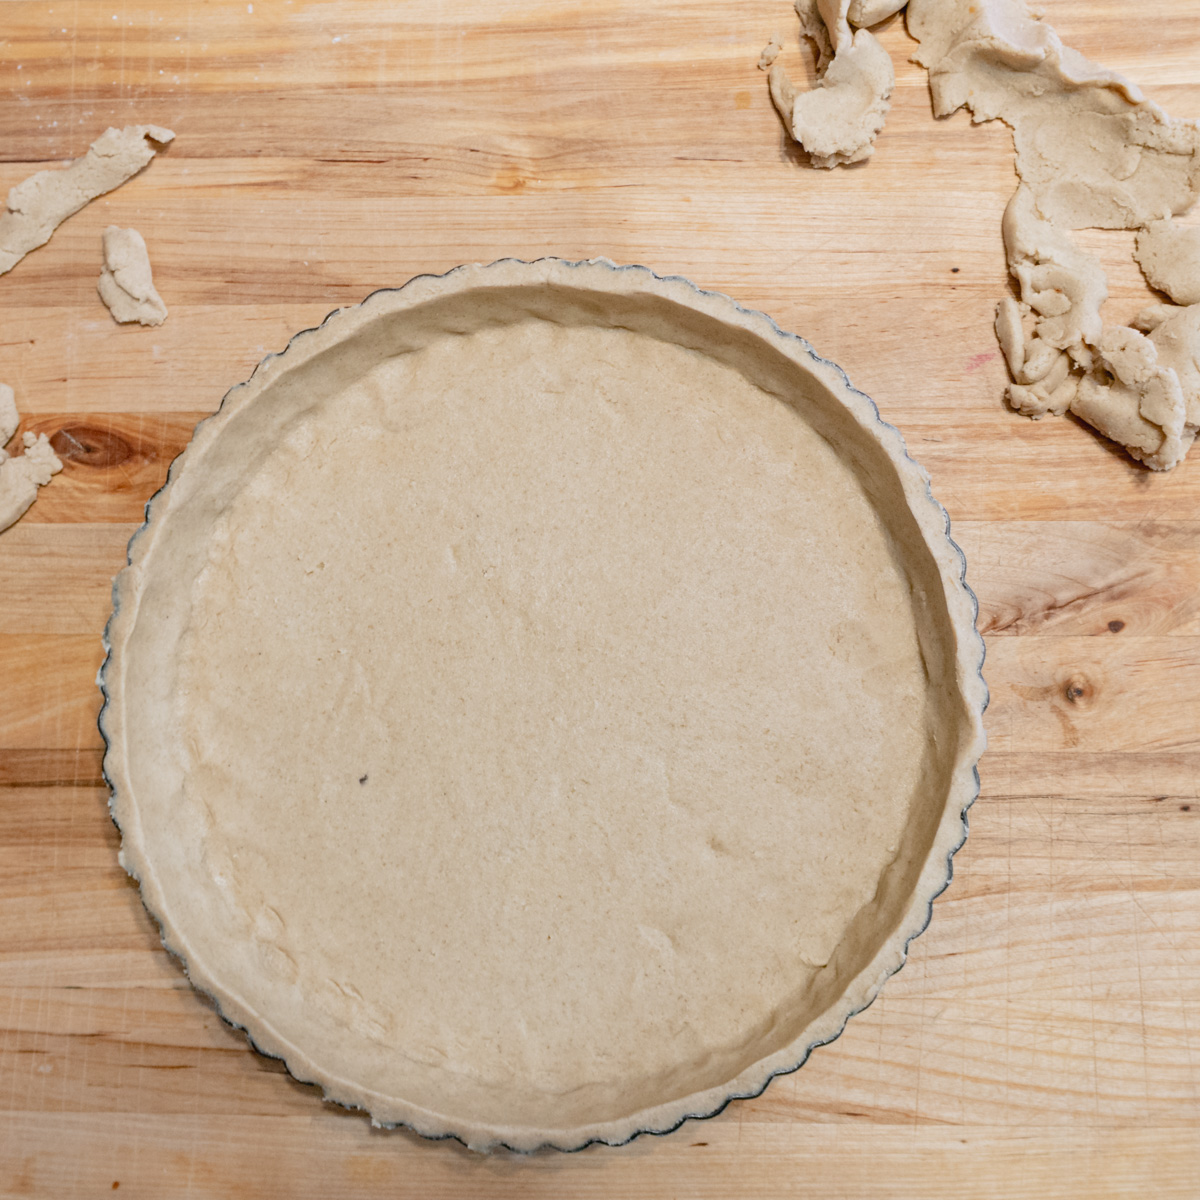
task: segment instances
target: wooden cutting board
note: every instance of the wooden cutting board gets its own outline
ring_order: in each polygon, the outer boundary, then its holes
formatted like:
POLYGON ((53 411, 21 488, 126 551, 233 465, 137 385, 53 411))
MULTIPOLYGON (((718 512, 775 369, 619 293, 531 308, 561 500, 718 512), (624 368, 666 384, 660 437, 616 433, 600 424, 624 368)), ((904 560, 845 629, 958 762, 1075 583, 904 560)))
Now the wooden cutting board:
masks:
MULTIPOLYGON (((9 1, 0 27, 0 188, 82 151, 107 125, 151 121, 177 130, 177 141, 136 180, 82 212, 0 282, 0 379, 15 386, 26 428, 49 433, 66 465, 22 523, 0 536, 0 1194, 5 1196, 264 1197, 1081 1197, 1200 1194, 1200 456, 1164 478, 1139 468, 1070 419, 1032 424, 1005 411, 992 307, 1006 286, 998 221, 1015 183, 1006 129, 931 118, 925 79, 899 20, 882 33, 899 75, 892 115, 868 166, 817 173, 784 137, 755 60, 775 29, 797 76, 805 71, 789 0, 253 0, 9 1), (186 983, 120 867, 101 774, 95 678, 111 583, 148 499, 201 416, 293 333, 374 289, 471 260, 549 254, 641 262, 727 292, 806 336, 876 399, 927 467, 967 555, 988 647, 990 745, 970 839, 908 965, 840 1039, 762 1095, 665 1137, 578 1155, 488 1156, 370 1128, 255 1054, 186 983), (117 328, 96 297, 101 228, 113 221, 144 233, 171 317, 160 329, 117 328)), ((1136 80, 1173 115, 1200 117, 1200 26, 1194 0, 1043 0, 1067 42, 1136 80)), ((1124 234, 1086 234, 1110 270, 1112 318, 1127 319, 1148 298, 1124 234)))

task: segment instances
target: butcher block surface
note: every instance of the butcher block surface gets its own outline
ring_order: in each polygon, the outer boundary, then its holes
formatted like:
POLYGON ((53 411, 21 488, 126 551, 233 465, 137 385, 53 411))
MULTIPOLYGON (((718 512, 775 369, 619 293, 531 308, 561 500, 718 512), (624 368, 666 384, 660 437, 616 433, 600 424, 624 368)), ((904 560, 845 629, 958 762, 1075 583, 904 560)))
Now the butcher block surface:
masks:
MULTIPOLYGON (((1170 475, 1152 475, 1070 418, 1031 423, 1003 408, 1004 366, 991 329, 995 301, 1007 291, 999 217, 1016 183, 1006 128, 935 119, 901 19, 882 29, 898 71, 893 110, 868 165, 816 172, 783 134, 756 57, 775 30, 795 76, 807 70, 789 0, 253 0, 7 2, 0 14, 0 189, 79 154, 109 125, 156 123, 178 137, 139 177, 85 209, 0 281, 0 380, 15 387, 24 429, 48 433, 65 466, 22 521, 0 536, 0 1197, 448 1197, 1080 1198, 1200 1196, 1200 452, 1170 475), (112 581, 148 500, 199 420, 290 335, 374 290, 464 262, 547 255, 638 262, 728 293, 805 336, 873 397, 927 469, 967 557, 988 650, 989 744, 968 840, 930 926, 878 1000, 800 1070, 713 1118, 614 1150, 489 1156, 372 1127, 255 1053, 188 984, 116 859, 120 840, 107 815, 95 680, 112 581), (103 227, 114 223, 143 233, 170 316, 161 328, 117 327, 96 297, 103 227)), ((1200 118, 1200 26, 1192 0, 1044 0, 1043 10, 1070 45, 1133 78, 1172 115, 1200 118)), ((1132 233, 1079 234, 1110 270, 1109 319, 1128 320, 1151 296, 1130 257, 1132 233)))

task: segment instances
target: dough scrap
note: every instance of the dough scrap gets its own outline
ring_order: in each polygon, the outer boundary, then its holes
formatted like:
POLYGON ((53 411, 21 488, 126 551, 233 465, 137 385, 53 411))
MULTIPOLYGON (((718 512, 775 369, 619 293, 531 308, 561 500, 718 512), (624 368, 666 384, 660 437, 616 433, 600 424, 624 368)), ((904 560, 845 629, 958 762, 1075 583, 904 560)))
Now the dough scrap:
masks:
MULTIPOLYGON (((977 123, 1000 118, 1013 128, 1019 186, 1004 214, 1003 233, 1009 270, 1019 284, 1020 298, 1007 297, 997 305, 995 330, 1012 378, 1005 397, 1014 410, 1034 419, 1072 411, 1153 469, 1168 470, 1181 460, 1200 428, 1200 228, 1182 227, 1173 221, 1200 199, 1200 121, 1174 119, 1146 98, 1133 82, 1074 51, 1022 0, 908 0, 907 30, 921 44, 913 60, 928 68, 934 115, 945 116, 966 106, 977 123), (1101 262, 1072 242, 1068 231, 1085 228, 1139 229, 1135 256, 1149 282, 1176 302, 1147 309, 1131 327, 1105 327, 1100 313, 1109 293, 1101 262)), ((817 44, 821 75, 817 87, 799 96, 780 64, 770 67, 770 92, 793 137, 809 151, 813 167, 832 167, 868 158, 887 111, 895 76, 886 53, 864 28, 906 7, 896 0, 794 0, 804 34, 817 44)))
POLYGON ((173 131, 152 125, 138 125, 120 129, 110 128, 93 143, 85 154, 62 169, 39 171, 11 189, 8 194, 6 211, 0 216, 0 275, 8 272, 28 253, 46 243, 60 224, 92 200, 112 190, 136 174, 152 160, 158 150, 150 143, 168 144, 174 137, 173 131))
POLYGON ((935 115, 944 116, 966 105, 977 122, 1001 118, 1014 129, 1018 174, 1033 191, 1040 214, 1064 228, 1136 228, 1165 215, 1185 212, 1200 195, 1200 122, 1173 119, 1142 95, 1136 85, 1064 46, 1054 29, 1033 17, 1025 0, 909 0, 908 31, 922 43, 914 59, 929 70, 935 115))
POLYGON ((145 326, 159 326, 167 317, 167 309, 153 283, 151 267, 145 241, 137 230, 110 225, 103 232, 104 263, 98 284, 99 294, 117 322, 122 323, 137 322, 145 326))
POLYGON ((30 508, 36 498, 39 487, 48 483, 51 477, 62 469, 62 464, 55 454, 45 434, 37 435, 27 431, 22 438, 24 453, 11 457, 3 447, 12 437, 19 423, 13 391, 8 385, 0 384, 0 533, 10 527, 30 508))
POLYGON ((14 390, 8 385, 0 383, 0 463, 8 456, 4 448, 14 435, 19 425, 19 415, 16 408, 14 390))
POLYGON ((813 167, 830 168, 864 160, 874 152, 874 139, 884 123, 895 80, 890 56, 870 31, 860 29, 837 51, 826 72, 813 89, 797 95, 779 63, 771 68, 771 94, 793 137, 809 152, 813 167))
POLYGON ((824 74, 833 56, 833 45, 828 28, 818 8, 817 0, 795 0, 794 8, 800 21, 801 35, 812 43, 816 54, 816 71, 818 78, 824 74))
POLYGON ((835 56, 843 50, 848 48, 852 42, 853 34, 848 21, 848 11, 852 0, 815 0, 816 9, 830 37, 835 56))
POLYGON ((1022 182, 1005 210, 1002 227, 1009 269, 1020 285, 1022 301, 1036 314, 1035 335, 1056 350, 1068 350, 1096 342, 1104 329, 1100 311, 1108 295, 1106 276, 1098 259, 1076 246, 1069 237, 1039 214, 1032 190, 1022 182))
POLYGON ((877 25, 902 10, 909 0, 851 0, 847 13, 849 23, 859 28, 877 25))
POLYGON ((1169 305, 1154 306, 1142 312, 1134 321, 1134 326, 1149 334, 1149 340, 1156 346, 1158 363, 1175 371, 1179 381, 1185 405, 1185 429, 1200 432, 1200 303, 1185 307, 1169 305))
POLYGON ((1170 470, 1182 460, 1195 437, 1196 429, 1187 425, 1185 401, 1176 371, 1159 363, 1156 345, 1145 335, 1127 326, 1106 328, 1095 346, 1097 363, 1081 380, 1069 410, 1112 440, 1121 443, 1134 458, 1155 470, 1170 470))
POLYGON ((782 40, 779 34, 773 34, 770 40, 760 54, 757 67, 761 70, 766 71, 773 65, 783 48, 782 40))
POLYGON ((1181 226, 1167 218, 1148 225, 1137 234, 1135 256, 1149 284, 1167 294, 1178 305, 1200 305, 1200 227, 1181 226))

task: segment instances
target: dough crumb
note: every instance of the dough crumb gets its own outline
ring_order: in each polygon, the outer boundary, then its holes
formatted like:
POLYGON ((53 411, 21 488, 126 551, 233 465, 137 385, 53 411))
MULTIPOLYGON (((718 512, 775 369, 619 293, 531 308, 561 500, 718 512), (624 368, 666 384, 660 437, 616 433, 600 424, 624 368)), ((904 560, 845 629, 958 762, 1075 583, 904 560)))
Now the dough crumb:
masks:
POLYGON ((1148 225, 1137 234, 1135 258, 1151 286, 1165 293, 1178 305, 1200 305, 1200 227, 1184 227, 1167 218, 1148 225))
POLYGON ((10 189, 6 209, 0 216, 0 275, 8 272, 28 253, 46 243, 60 224, 92 200, 125 182, 148 164, 158 151, 152 143, 166 144, 175 137, 172 131, 151 124, 109 129, 91 145, 86 154, 62 169, 40 171, 10 189))
POLYGON ((13 389, 0 383, 0 533, 10 527, 30 508, 36 498, 39 487, 48 483, 51 477, 62 469, 62 464, 55 454, 45 434, 37 435, 27 431, 23 436, 23 454, 10 456, 3 446, 12 438, 19 423, 13 389))
POLYGON ((895 80, 890 57, 871 32, 861 29, 837 50, 825 74, 811 91, 797 94, 778 63, 772 69, 771 94, 793 137, 809 152, 813 167, 830 168, 864 160, 874 152, 874 139, 883 126, 895 80))
POLYGON ((758 70, 767 71, 772 66, 783 48, 782 40, 779 34, 773 34, 771 39, 761 52, 758 62, 758 70))
POLYGON ((851 0, 847 13, 849 23, 859 28, 877 25, 902 10, 909 0, 851 0))
POLYGON ((167 317, 167 309, 153 284, 151 267, 145 241, 137 230, 112 225, 103 232, 103 249, 104 263, 98 284, 99 294, 118 323, 137 322, 145 326, 159 326, 167 317))

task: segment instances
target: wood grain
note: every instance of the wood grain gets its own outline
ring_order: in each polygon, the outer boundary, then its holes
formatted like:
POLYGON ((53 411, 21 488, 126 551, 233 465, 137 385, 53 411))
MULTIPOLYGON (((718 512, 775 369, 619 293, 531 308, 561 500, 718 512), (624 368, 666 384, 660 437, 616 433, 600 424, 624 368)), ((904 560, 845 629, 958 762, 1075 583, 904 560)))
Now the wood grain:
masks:
MULTIPOLYGON (((788 0, 465 0, 58 2, 6 1, 0 45, 0 188, 77 154, 108 124, 151 121, 175 128, 178 139, 136 179, 79 213, 0 282, 0 378, 16 387, 25 428, 50 434, 66 465, 22 523, 0 536, 0 1196, 267 1197, 998 1197, 1200 1196, 1200 461, 1154 477, 1069 419, 1032 424, 1004 411, 991 308, 1007 286, 998 223, 1015 181, 1006 129, 931 118, 926 81, 899 20, 882 32, 898 71, 894 109, 870 164, 815 173, 783 135, 754 62, 772 30, 785 31, 791 68, 805 72, 788 0), (128 538, 195 424, 289 336, 376 289, 466 261, 547 254, 638 261, 725 291, 806 336, 873 396, 928 469, 967 555, 988 648, 990 752, 954 881, 904 969, 840 1039, 762 1095, 667 1137, 573 1155, 479 1157, 335 1111, 245 1044, 186 983, 118 863, 95 725, 100 638, 128 538), (146 237, 170 318, 154 330, 115 327, 95 297, 103 226, 134 224, 146 237)), ((1200 117, 1200 26, 1193 1, 1044 0, 1047 17, 1081 51, 1129 75, 1175 115, 1200 117)), ((1110 316, 1126 320, 1150 295, 1130 258, 1131 234, 1081 234, 1110 270, 1110 316)))

